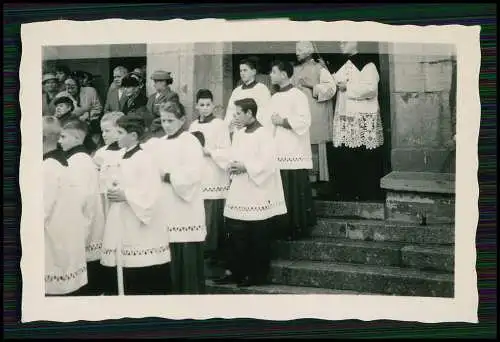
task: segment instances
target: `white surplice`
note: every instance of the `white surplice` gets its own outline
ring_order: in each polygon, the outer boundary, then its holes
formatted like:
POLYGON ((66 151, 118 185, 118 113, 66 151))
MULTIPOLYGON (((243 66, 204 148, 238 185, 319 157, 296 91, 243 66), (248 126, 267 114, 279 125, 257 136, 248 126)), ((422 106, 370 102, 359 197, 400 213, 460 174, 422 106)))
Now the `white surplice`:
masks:
MULTIPOLYGON (((225 199, 229 187, 229 174, 225 168, 225 163, 218 162, 218 160, 210 156, 205 156, 204 161, 202 179, 202 195, 204 199, 225 199)), ((209 152, 219 150, 227 150, 231 145, 228 126, 222 119, 214 117, 208 122, 201 122, 197 120, 192 123, 190 127, 190 132, 198 131, 204 134, 205 141, 205 147, 209 152)))
POLYGON ((175 137, 152 138, 142 146, 153 157, 162 178, 168 173, 170 177, 170 182, 162 182, 162 191, 161 195, 166 225, 172 243, 201 242, 205 240, 207 232, 206 228, 204 202, 202 191, 202 183, 204 159, 201 143, 189 132, 183 132, 175 137))
POLYGON ((106 190, 117 188, 124 190, 126 200, 122 202, 110 202, 103 242, 103 250, 101 260, 102 265, 110 267, 116 266, 116 256, 117 250, 121 251, 122 267, 145 267, 167 263, 171 260, 168 231, 165 229, 163 208, 159 198, 161 186, 161 182, 157 167, 148 153, 146 153, 137 146, 124 154, 119 166, 115 168, 108 174, 106 186, 106 190))
POLYGON ((68 168, 55 158, 48 157, 43 160, 43 184, 45 259, 45 294, 58 295, 67 294, 75 291, 87 284, 87 274, 85 244, 86 220, 81 205, 83 195, 70 176, 68 168))
POLYGON ((244 173, 231 176, 231 183, 224 210, 224 216, 233 219, 248 221, 255 221, 264 220, 287 212, 279 167, 276 158, 275 147, 271 128, 260 127, 248 133, 245 128, 234 133, 231 149, 226 157, 226 162, 237 161, 242 162, 246 169, 244 173))

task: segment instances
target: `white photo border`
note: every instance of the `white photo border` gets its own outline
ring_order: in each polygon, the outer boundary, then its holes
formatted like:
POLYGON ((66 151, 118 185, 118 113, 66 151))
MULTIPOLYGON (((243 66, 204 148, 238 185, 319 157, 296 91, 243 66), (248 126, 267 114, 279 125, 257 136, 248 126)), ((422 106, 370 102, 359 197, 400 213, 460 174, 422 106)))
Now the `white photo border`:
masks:
POLYGON ((45 321, 70 322, 81 320, 96 321, 107 319, 157 317, 172 319, 249 318, 280 321, 307 318, 331 320, 356 319, 365 321, 383 319, 431 323, 448 322, 461 322, 478 323, 478 299, 475 238, 479 214, 478 207, 479 189, 477 177, 478 165, 477 147, 480 123, 479 73, 481 56, 480 47, 480 26, 445 25, 441 26, 388 25, 375 22, 338 21, 334 22, 313 21, 305 22, 262 20, 228 21, 217 19, 156 21, 110 19, 93 21, 54 21, 23 24, 21 28, 22 54, 20 69, 20 98, 22 144, 20 166, 20 186, 22 201, 21 234, 22 251, 21 268, 23 281, 22 292, 22 322, 45 321), (457 126, 455 260, 455 298, 437 298, 359 295, 242 295, 166 296, 94 297, 44 297, 44 271, 43 202, 41 170, 42 166, 42 127, 40 118, 42 99, 40 90, 42 67, 42 46, 60 45, 137 44, 238 41, 338 41, 342 40, 455 44, 457 63, 457 126))

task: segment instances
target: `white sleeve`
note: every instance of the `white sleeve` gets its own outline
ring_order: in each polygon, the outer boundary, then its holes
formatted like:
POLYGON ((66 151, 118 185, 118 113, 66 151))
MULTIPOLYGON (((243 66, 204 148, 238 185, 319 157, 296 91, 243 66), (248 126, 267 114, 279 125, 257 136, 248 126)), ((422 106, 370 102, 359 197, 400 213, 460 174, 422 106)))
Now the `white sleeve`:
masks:
POLYGON ((190 135, 184 138, 183 150, 179 151, 180 157, 177 163, 173 167, 170 173, 170 183, 174 189, 175 193, 186 202, 190 202, 195 194, 201 187, 203 164, 203 153, 200 145, 194 136, 190 135))
POLYGON ((130 185, 123 189, 128 203, 135 215, 145 224, 149 224, 155 213, 159 190, 161 185, 159 175, 154 164, 147 154, 143 154, 142 157, 135 161, 133 165, 135 169, 127 176, 134 177, 126 182, 130 185))
POLYGON ((254 153, 250 155, 244 156, 243 161, 247 173, 250 178, 258 187, 271 177, 276 170, 275 165, 276 160, 274 151, 273 138, 266 129, 262 127, 260 132, 254 133, 256 138, 258 138, 253 148, 254 153))
POLYGON ((231 94, 230 98, 227 105, 226 113, 224 119, 228 127, 233 119, 234 115, 236 112, 236 108, 234 104, 235 99, 237 91, 238 91, 236 87, 231 94))
POLYGON ((43 162, 43 191, 44 213, 44 222, 48 221, 52 213, 52 211, 57 200, 61 181, 61 167, 57 167, 53 161, 49 160, 43 162))
POLYGON ((212 157, 212 159, 218 167, 224 170, 228 168, 227 167, 229 162, 229 150, 231 146, 231 142, 230 137, 229 130, 225 123, 221 121, 222 122, 218 122, 215 128, 217 133, 213 135, 216 137, 215 148, 211 149, 208 149, 212 157))
POLYGON ((335 95, 336 91, 336 84, 332 75, 328 71, 328 70, 322 67, 320 74, 320 83, 319 83, 313 87, 313 96, 316 97, 318 102, 322 102, 330 100, 335 95))
POLYGON ((297 90, 296 94, 293 99, 296 105, 292 106, 293 110, 287 118, 288 122, 293 130, 297 135, 301 135, 308 134, 311 123, 311 116, 308 99, 307 99, 306 95, 299 90, 297 90))

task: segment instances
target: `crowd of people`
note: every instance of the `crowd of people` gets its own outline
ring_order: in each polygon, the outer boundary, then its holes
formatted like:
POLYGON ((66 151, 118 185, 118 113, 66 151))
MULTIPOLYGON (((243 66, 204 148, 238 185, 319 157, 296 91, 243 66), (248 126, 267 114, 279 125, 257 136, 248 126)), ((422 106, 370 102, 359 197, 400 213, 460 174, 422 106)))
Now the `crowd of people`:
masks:
MULTIPOLYGON (((104 107, 91 84, 91 74, 71 73, 65 67, 43 75, 43 136, 45 231, 45 291, 48 296, 75 295, 205 294, 205 266, 217 264, 225 270, 224 275, 213 280, 218 284, 257 285, 266 283, 270 266, 272 240, 306 238, 316 223, 310 178, 310 171, 315 169, 322 180, 331 178, 331 156, 325 144, 333 141, 333 148, 359 150, 357 165, 374 170, 378 158, 368 158, 368 151, 378 150, 383 143, 382 131, 377 99, 378 73, 372 62, 357 53, 356 42, 340 43, 347 60, 336 73, 330 74, 323 63, 312 58, 314 47, 311 42, 298 42, 297 48, 298 65, 282 61, 273 62, 270 74, 273 90, 256 80, 258 62, 252 57, 240 61, 241 84, 235 88, 227 105, 225 118, 214 116, 214 97, 209 89, 197 90, 195 104, 198 117, 190 123, 177 93, 170 89, 173 80, 169 71, 157 70, 151 76, 156 92, 148 97, 145 90, 145 78, 139 69, 129 73, 124 67, 115 67, 104 107)), ((375 185, 356 179, 360 191, 375 185)))

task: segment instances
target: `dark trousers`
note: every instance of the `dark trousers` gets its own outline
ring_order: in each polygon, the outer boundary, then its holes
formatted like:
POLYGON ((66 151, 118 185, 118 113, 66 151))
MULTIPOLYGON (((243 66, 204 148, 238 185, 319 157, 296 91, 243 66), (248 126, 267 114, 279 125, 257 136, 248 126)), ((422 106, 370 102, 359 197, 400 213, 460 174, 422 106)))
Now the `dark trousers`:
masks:
POLYGON ((68 297, 81 296, 85 296, 85 286, 81 288, 70 293, 57 295, 47 294, 44 296, 49 297, 68 297))
POLYGON ((370 150, 363 147, 358 148, 334 147, 331 142, 327 146, 329 172, 331 179, 331 191, 337 200, 349 201, 356 200, 362 201, 381 200, 385 200, 385 194, 380 185, 380 181, 384 174, 384 148, 383 146, 370 150))
POLYGON ((223 242, 224 226, 225 222, 223 214, 224 210, 224 199, 218 199, 214 200, 205 200, 204 202, 206 221, 207 230, 207 234, 204 245, 204 253, 206 257, 212 257, 210 258, 220 259, 220 254, 221 242, 223 242))
POLYGON ((101 265, 99 260, 95 261, 87 262, 87 275, 88 281, 86 285, 80 291, 79 295, 86 296, 98 296, 102 294, 106 291, 106 283, 104 277, 105 268, 101 265))
POLYGON ((255 221, 244 221, 231 219, 227 219, 226 225, 228 230, 229 237, 227 250, 228 254, 227 259, 228 263, 228 267, 236 281, 241 281, 247 277, 257 283, 264 283, 268 276, 270 265, 270 232, 272 227, 270 225, 271 220, 255 221))
MULTIPOLYGON (((171 283, 170 274, 170 264, 168 263, 145 267, 123 268, 124 292, 125 295, 165 295, 170 294, 171 283)), ((107 290, 104 295, 118 295, 117 271, 116 267, 105 267, 104 276, 107 290)))
POLYGON ((285 200, 287 208, 287 213, 276 218, 279 227, 278 232, 274 237, 279 238, 292 238, 305 237, 309 236, 311 228, 317 223, 316 215, 312 195, 312 190, 309 178, 309 170, 303 169, 296 170, 280 170, 285 200))

